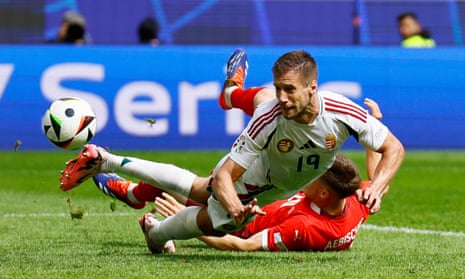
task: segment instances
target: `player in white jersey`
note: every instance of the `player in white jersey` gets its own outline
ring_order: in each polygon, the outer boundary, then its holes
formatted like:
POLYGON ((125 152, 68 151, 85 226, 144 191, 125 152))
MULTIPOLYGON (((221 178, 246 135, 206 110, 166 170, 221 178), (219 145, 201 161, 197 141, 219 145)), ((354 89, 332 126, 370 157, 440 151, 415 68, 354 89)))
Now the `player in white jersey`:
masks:
MULTIPOLYGON (((277 188, 293 194, 325 172, 333 162, 337 151, 349 135, 353 135, 366 147, 383 154, 369 190, 365 190, 360 197, 373 212, 379 209, 381 196, 402 161, 404 152, 401 144, 388 130, 385 126, 367 114, 365 110, 342 96, 331 93, 317 93, 316 65, 312 57, 304 51, 295 51, 286 54, 277 60, 273 69, 277 98, 273 98, 259 105, 247 127, 234 143, 230 153, 215 168, 212 181, 213 194, 209 198, 207 207, 195 206, 189 207, 159 223, 151 225, 145 236, 150 247, 155 247, 154 251, 163 251, 165 243, 172 239, 186 239, 203 235, 221 235, 225 232, 234 231, 248 223, 255 214, 265 214, 257 205, 256 194, 271 188, 277 188)), ((154 167, 149 163, 141 160, 113 155, 100 148, 90 146, 85 148, 77 159, 70 161, 60 180, 64 190, 70 189, 97 171, 119 171, 157 185, 165 191, 176 191, 197 201, 193 185, 185 182, 194 180, 194 175, 180 175, 175 178, 184 181, 184 186, 180 188, 173 181, 167 184, 150 174, 154 167)), ((234 53, 228 62, 228 73, 224 92, 230 87, 242 87, 247 68, 246 53, 240 50, 234 53), (237 81, 237 76, 241 77, 242 83, 237 81)))
MULTIPOLYGON (((340 147, 350 135, 356 136, 358 141, 366 148, 376 150, 381 146, 388 133, 388 129, 376 119, 368 115, 367 111, 341 95, 326 91, 320 91, 318 96, 321 109, 318 116, 312 124, 305 124, 287 120, 282 116, 277 99, 274 98, 258 106, 254 115, 248 126, 237 139, 230 154, 230 158, 244 168, 253 170, 262 169, 269 173, 268 183, 294 194, 297 189, 312 181, 322 174, 331 166, 340 147), (373 137, 369 131, 373 131, 377 136, 373 137)), ((245 181, 251 181, 246 173, 245 181)), ((251 176, 256 176, 255 171, 251 176)))
MULTIPOLYGON (((307 52, 299 50, 287 53, 278 58, 272 69, 276 97, 258 105, 248 125, 236 141, 228 158, 216 171, 212 186, 216 198, 219 202, 234 219, 236 224, 241 224, 260 211, 250 205, 243 205, 235 193, 234 183, 259 163, 265 168, 269 168, 270 183, 279 188, 286 187, 297 190, 304 184, 314 180, 331 166, 335 154, 349 135, 354 136, 364 147, 383 154, 375 173, 371 186, 362 192, 357 192, 359 200, 365 203, 373 213, 379 210, 382 194, 399 167, 404 157, 404 150, 402 144, 383 124, 369 115, 365 110, 341 95, 318 91, 316 62, 307 52)), ((226 82, 222 95, 226 100, 220 103, 224 109, 232 104, 235 90, 241 89, 244 83, 247 63, 242 63, 245 70, 238 70, 236 75, 231 75, 232 82, 226 82)))

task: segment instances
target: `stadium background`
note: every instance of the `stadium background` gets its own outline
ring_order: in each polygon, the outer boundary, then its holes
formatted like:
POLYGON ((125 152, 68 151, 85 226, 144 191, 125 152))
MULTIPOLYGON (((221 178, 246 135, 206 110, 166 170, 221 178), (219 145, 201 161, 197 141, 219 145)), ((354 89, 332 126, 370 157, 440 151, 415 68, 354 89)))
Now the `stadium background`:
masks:
MULTIPOLYGON (((465 51, 463 47, 465 24, 465 1, 361 1, 262 1, 136 1, 86 0, 38 1, 12 0, 0 2, 0 73, 0 149, 11 149, 16 140, 22 140, 24 149, 52 149, 40 129, 40 119, 48 104, 56 97, 72 94, 87 98, 98 111, 100 130, 94 141, 116 148, 140 149, 220 149, 228 147, 246 121, 232 121, 233 116, 218 109, 216 102, 224 75, 222 71, 225 61, 235 47, 245 47, 252 62, 247 85, 262 85, 271 82, 270 66, 279 55, 291 49, 303 48, 314 54, 320 66, 320 85, 346 94, 360 104, 365 96, 379 100, 385 114, 385 121, 409 149, 465 149, 465 111, 465 51), (78 10, 85 16, 93 45, 81 47, 44 45, 46 39, 53 37, 58 29, 62 14, 67 10, 78 10), (420 50, 402 49, 396 23, 396 15, 406 11, 416 12, 425 27, 430 30, 438 45, 436 49, 420 50), (136 29, 138 22, 148 16, 154 16, 160 21, 162 46, 155 48, 137 45, 136 29), (153 127, 143 126, 146 117, 159 120, 153 127), (128 112, 124 112, 125 103, 135 103, 128 112)), ((348 148, 358 148, 355 143, 349 141, 348 148)))
POLYGON ((67 10, 77 10, 87 18, 88 28, 95 44, 137 44, 136 29, 138 23, 147 16, 154 16, 160 22, 162 43, 168 45, 182 44, 197 45, 207 44, 278 45, 302 44, 319 45, 345 45, 398 46, 400 38, 397 29, 396 16, 402 12, 411 11, 416 12, 425 28, 431 31, 439 46, 462 46, 465 29, 465 1, 457 0, 391 0, 387 1, 377 0, 275 0, 271 1, 257 0, 137 0, 98 0, 2 0, 0 4, 0 43, 10 43, 33 44, 40 43, 56 34, 63 12, 67 10))

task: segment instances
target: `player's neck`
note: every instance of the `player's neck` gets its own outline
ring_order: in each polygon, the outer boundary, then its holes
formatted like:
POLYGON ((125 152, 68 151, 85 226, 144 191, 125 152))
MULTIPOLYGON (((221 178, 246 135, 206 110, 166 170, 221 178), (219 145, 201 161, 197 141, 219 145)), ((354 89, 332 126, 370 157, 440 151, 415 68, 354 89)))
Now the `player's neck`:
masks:
POLYGON ((321 211, 325 213, 327 215, 332 217, 336 217, 342 215, 344 212, 346 204, 346 199, 339 199, 323 207, 321 207, 321 211))
POLYGON ((294 118, 294 122, 295 121, 299 123, 308 124, 312 124, 317 117, 320 111, 320 101, 318 96, 315 92, 312 96, 309 103, 306 107, 299 115, 294 118))

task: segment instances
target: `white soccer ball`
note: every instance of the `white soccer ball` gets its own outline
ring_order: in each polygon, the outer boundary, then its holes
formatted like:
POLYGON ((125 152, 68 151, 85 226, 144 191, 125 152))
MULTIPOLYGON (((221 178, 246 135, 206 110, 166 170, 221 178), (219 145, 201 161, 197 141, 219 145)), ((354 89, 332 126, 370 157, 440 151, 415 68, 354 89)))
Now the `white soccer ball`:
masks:
POLYGON ((59 148, 68 149, 76 149, 80 148, 91 140, 95 134, 96 130, 96 116, 89 103, 79 98, 73 97, 68 97, 53 101, 45 113, 42 119, 42 126, 45 134, 49 141, 59 148))

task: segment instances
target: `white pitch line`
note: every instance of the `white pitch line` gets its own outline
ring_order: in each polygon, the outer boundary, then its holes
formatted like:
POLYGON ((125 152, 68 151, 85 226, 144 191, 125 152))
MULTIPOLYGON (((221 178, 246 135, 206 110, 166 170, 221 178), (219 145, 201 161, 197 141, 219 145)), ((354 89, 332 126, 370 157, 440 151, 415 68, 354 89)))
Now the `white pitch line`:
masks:
POLYGON ((363 224, 362 227, 364 229, 380 231, 387 232, 400 232, 410 234, 416 234, 433 235, 446 236, 461 237, 465 237, 465 233, 464 232, 442 231, 428 230, 420 229, 415 229, 403 227, 385 226, 380 226, 369 224, 363 224))
MULTIPOLYGON (((3 215, 4 218, 22 218, 31 217, 35 218, 54 217, 70 217, 70 213, 31 213, 27 214, 19 213, 8 213, 3 215)), ((96 217, 105 216, 113 217, 130 216, 136 216, 136 214, 135 213, 123 212, 119 212, 97 213, 89 213, 85 212, 83 216, 98 216, 96 217)))
MULTIPOLYGON (((369 224, 363 224, 362 227, 363 229, 370 230, 388 232, 398 232, 410 234, 436 235, 443 236, 461 237, 465 237, 465 232, 441 231, 429 230, 408 228, 406 227, 380 226, 369 224)), ((27 214, 21 213, 8 213, 3 215, 4 218, 22 218, 31 217, 35 218, 56 217, 70 217, 70 213, 31 213, 27 214)), ((106 213, 84 213, 84 216, 98 216, 96 217, 106 216, 111 217, 138 216, 137 214, 128 212, 110 212, 106 213)))

